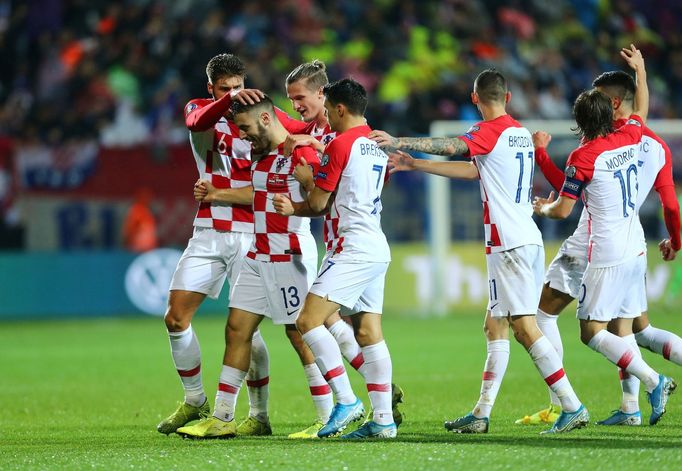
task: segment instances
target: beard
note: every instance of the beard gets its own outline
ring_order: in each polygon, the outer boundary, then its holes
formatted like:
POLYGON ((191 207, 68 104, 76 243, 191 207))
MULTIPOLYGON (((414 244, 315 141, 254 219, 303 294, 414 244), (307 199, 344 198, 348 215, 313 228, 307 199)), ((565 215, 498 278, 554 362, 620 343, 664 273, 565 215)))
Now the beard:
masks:
POLYGON ((259 122, 258 125, 258 134, 254 136, 251 142, 251 154, 252 160, 259 160, 263 157, 269 154, 272 149, 271 141, 264 126, 259 122))

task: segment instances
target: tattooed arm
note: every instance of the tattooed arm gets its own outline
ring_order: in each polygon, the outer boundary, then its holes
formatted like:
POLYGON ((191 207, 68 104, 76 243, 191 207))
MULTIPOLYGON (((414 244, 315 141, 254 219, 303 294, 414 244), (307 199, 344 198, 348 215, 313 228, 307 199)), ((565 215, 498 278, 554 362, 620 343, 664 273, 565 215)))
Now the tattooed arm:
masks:
POLYGON ((419 138, 405 137, 393 137, 383 131, 374 130, 370 133, 369 137, 377 142, 381 148, 408 150, 422 152, 437 155, 449 156, 456 155, 464 155, 468 153, 468 146, 461 139, 454 137, 419 138))

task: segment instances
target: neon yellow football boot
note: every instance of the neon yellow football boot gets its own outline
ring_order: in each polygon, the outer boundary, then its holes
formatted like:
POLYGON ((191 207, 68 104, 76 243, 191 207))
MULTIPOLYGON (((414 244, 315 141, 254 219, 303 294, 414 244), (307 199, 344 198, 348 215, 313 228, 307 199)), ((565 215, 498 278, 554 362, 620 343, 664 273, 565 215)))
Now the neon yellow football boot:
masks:
POLYGON ((268 418, 265 423, 260 421, 255 417, 249 416, 237 426, 236 431, 237 436, 268 436, 272 435, 272 431, 268 418))
POLYGON ((236 436, 237 432, 237 428, 235 420, 233 419, 227 422, 221 420, 215 417, 211 416, 203 419, 193 425, 182 427, 176 430, 176 433, 186 438, 202 439, 223 438, 231 438, 236 436))
MULTIPOLYGON (((399 427, 403 420, 403 416, 398 408, 398 404, 403 403, 404 393, 402 389, 398 384, 392 383, 392 413, 394 422, 397 428, 399 427)), ((361 426, 373 420, 373 408, 370 408, 361 426)))
POLYGON ((554 424, 561 413, 561 406, 550 404, 548 408, 539 411, 531 415, 527 415, 522 418, 515 421, 515 424, 526 425, 533 425, 554 424))
POLYGON ((308 427, 301 431, 293 433, 288 435, 288 438, 293 439, 317 439, 319 430, 326 424, 318 420, 308 427))
POLYGON ((208 416, 210 413, 210 407, 207 400, 200 406, 198 407, 184 402, 179 405, 176 411, 157 425, 157 429, 160 433, 169 434, 177 431, 178 428, 185 426, 189 422, 208 416))

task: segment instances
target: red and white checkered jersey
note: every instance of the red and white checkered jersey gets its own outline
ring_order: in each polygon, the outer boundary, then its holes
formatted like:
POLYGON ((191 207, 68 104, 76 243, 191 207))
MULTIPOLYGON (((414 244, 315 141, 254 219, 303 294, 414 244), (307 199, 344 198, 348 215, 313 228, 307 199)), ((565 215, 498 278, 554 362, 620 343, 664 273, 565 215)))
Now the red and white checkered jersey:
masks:
POLYGON ((254 243, 246 256, 256 260, 275 262, 287 262, 292 260, 292 255, 309 255, 302 253, 302 247, 316 247, 310 229, 310 218, 292 216, 288 217, 277 214, 273 206, 273 198, 276 193, 284 194, 295 202, 302 202, 305 198, 305 192, 293 175, 295 167, 302 157, 312 167, 314 175, 319 169, 319 158, 314 148, 308 146, 295 148, 290 158, 283 154, 283 143, 277 149, 252 164, 252 180, 254 191, 253 209, 255 224, 255 236, 254 243))
MULTIPOLYGON (((211 129, 201 132, 190 131, 190 141, 200 178, 208 180, 218 189, 243 187, 251 184, 251 163, 250 154, 251 146, 249 142, 238 138, 239 130, 235 124, 222 117, 211 129)), ((194 221, 194 226, 203 227, 211 227, 218 230, 253 233, 253 212, 249 205, 236 205, 217 203, 201 203, 194 221)), ((212 102, 210 99, 196 99, 189 102, 184 109, 186 117, 212 102)))
POLYGON ((643 231, 637 214, 639 149, 644 125, 639 116, 632 115, 623 126, 606 136, 593 139, 581 145, 569 155, 565 172, 566 178, 560 194, 565 197, 576 199, 582 195, 588 215, 588 230, 590 235, 588 246, 588 260, 592 266, 599 268, 619 265, 641 254, 642 248, 643 231))
MULTIPOLYGON (((316 121, 313 121, 308 123, 292 118, 282 111, 278 109, 275 110, 280 121, 289 132, 293 134, 308 134, 315 138, 326 147, 336 136, 336 132, 331 130, 329 124, 322 128, 318 127, 316 121)), ((331 211, 324 216, 323 231, 323 239, 328 251, 332 246, 332 240, 338 239, 338 217, 333 217, 331 211)))
POLYGON ((336 218, 338 222, 332 229, 328 250, 334 258, 346 258, 353 260, 375 262, 390 262, 390 250, 380 224, 381 202, 381 194, 385 179, 388 156, 368 136, 371 130, 368 126, 362 125, 350 129, 340 134, 328 144, 322 157, 315 185, 328 192, 336 192, 335 200, 330 209, 332 221, 336 218))
POLYGON ((543 245, 541 234, 532 218, 533 211, 531 201, 534 171, 534 147, 530 132, 508 114, 489 121, 482 121, 474 125, 463 135, 458 137, 468 146, 468 155, 478 168, 482 203, 486 254, 504 251, 525 245, 543 245))

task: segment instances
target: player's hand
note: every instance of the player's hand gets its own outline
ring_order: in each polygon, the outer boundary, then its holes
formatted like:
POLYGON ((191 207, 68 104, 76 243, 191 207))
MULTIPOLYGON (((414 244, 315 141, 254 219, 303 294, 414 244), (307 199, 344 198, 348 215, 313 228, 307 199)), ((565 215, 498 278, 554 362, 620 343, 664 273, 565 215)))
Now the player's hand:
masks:
POLYGON ((292 203, 290 199, 286 196, 279 193, 274 195, 273 200, 273 206, 276 212, 281 215, 286 216, 290 216, 294 214, 294 208, 292 203))
POLYGON ((673 248, 670 239, 664 239, 659 243, 658 247, 664 261, 673 261, 676 257, 677 251, 673 248))
POLYGON ((538 215, 543 216, 542 209, 545 205, 549 205, 555 201, 554 197, 554 193, 555 192, 551 191, 547 198, 544 198, 536 196, 533 201, 533 209, 534 213, 538 215))
POLYGON ((532 134, 532 138, 533 142, 535 148, 547 148, 552 139, 551 135, 544 131, 537 131, 532 134))
POLYGON ((212 183, 207 180, 203 179, 199 179, 194 186, 194 197, 196 201, 201 202, 213 202, 216 190, 212 183))
POLYGON ((409 154, 400 150, 396 150, 396 151, 389 154, 388 164, 389 174, 392 174, 399 171, 410 171, 414 170, 415 163, 415 159, 409 154))
POLYGON ((238 89, 240 90, 235 90, 230 93, 231 98, 232 102, 237 101, 244 105, 252 105, 260 102, 265 95, 261 90, 255 89, 238 89))
POLYGON ((383 149, 387 149, 391 151, 398 149, 399 143, 398 138, 392 136, 384 131, 378 130, 374 130, 369 133, 368 137, 373 140, 383 149))
POLYGON ((283 152, 285 156, 290 156, 296 147, 307 146, 311 145, 311 146, 315 147, 318 152, 323 152, 324 146, 316 139, 312 136, 308 134, 298 134, 294 135, 290 134, 284 141, 283 152))
POLYGON ((645 66, 644 65, 644 60, 640 50, 636 48, 632 43, 629 48, 622 48, 620 52, 621 57, 623 57, 630 67, 637 72, 643 71, 645 66))
POLYGON ((296 166, 293 173, 294 177, 303 187, 306 192, 310 192, 314 187, 314 179, 311 167, 309 166, 304 158, 300 158, 299 162, 296 166))

